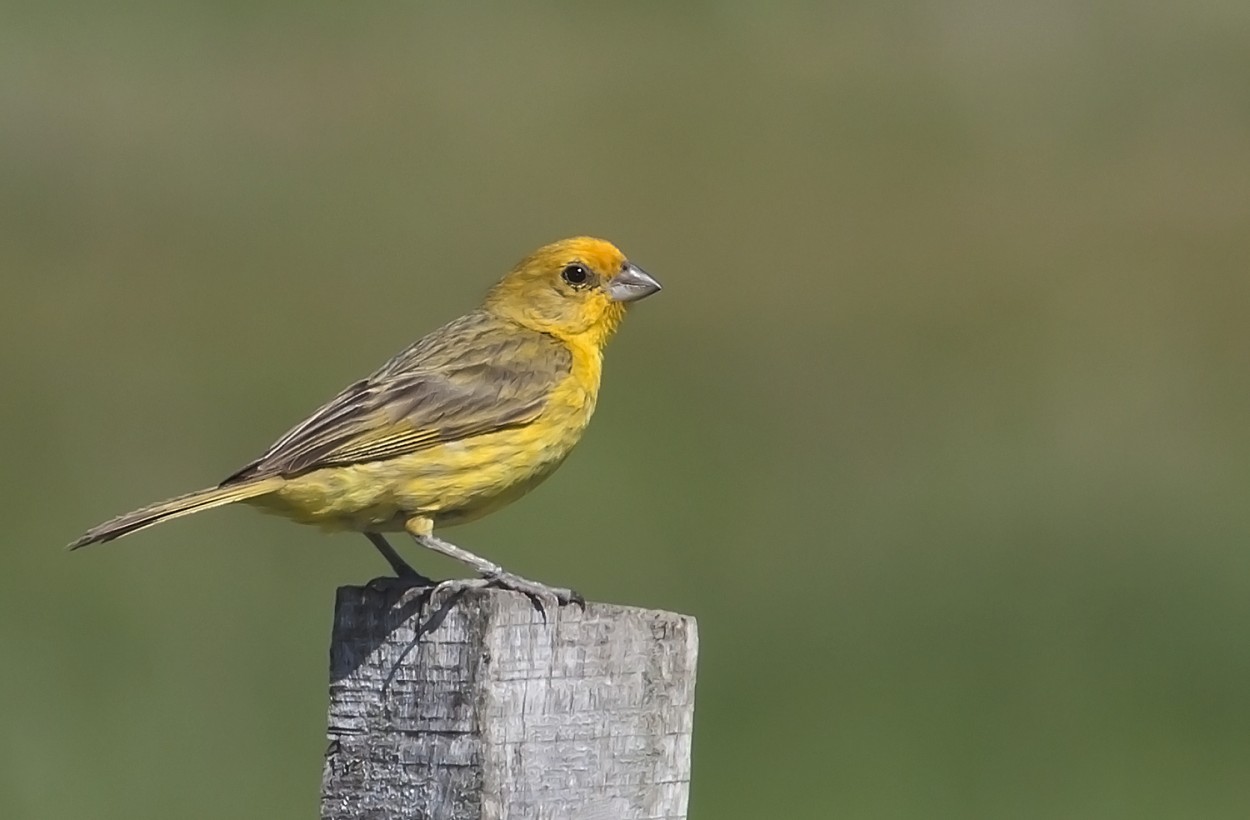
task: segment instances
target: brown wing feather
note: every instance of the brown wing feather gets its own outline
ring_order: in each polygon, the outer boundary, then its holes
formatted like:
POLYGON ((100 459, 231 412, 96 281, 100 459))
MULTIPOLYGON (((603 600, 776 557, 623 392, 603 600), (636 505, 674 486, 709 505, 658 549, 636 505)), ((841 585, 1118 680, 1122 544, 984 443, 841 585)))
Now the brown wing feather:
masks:
POLYGON ((479 310, 455 321, 404 350, 367 379, 356 382, 279 439, 265 454, 227 479, 224 484, 265 475, 294 475, 323 467, 395 458, 437 444, 528 423, 540 414, 552 389, 570 372, 571 355, 564 345, 547 335, 518 328, 479 310))

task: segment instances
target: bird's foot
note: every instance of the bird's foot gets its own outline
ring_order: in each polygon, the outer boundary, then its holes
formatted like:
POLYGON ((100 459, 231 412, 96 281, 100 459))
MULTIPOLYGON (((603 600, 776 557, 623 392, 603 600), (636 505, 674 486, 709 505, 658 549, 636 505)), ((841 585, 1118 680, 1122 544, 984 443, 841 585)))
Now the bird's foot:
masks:
POLYGON ((473 589, 497 588, 518 592, 527 596, 537 611, 546 619, 546 608, 553 603, 557 607, 575 604, 584 611, 585 607, 585 599, 572 589, 553 587, 505 571, 490 574, 474 579, 453 579, 441 582, 435 588, 431 598, 438 598, 445 595, 451 597, 473 589))
POLYGON ((558 606, 576 605, 585 610, 585 600, 579 593, 571 589, 550 586, 507 572, 501 572, 483 578, 490 586, 522 593, 535 602, 536 608, 543 599, 554 599, 558 606))

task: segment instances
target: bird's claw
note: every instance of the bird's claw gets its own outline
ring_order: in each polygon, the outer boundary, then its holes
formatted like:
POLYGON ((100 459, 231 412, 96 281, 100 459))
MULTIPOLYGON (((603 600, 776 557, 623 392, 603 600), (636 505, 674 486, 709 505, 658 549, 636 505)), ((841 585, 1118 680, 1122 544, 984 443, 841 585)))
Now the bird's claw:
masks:
POLYGON ((498 588, 518 592, 526 596, 545 621, 547 608, 553 600, 556 607, 574 604, 584 611, 585 607, 585 599, 578 593, 571 589, 548 586, 508 572, 500 572, 473 579, 453 579, 441 582, 434 588, 431 598, 447 597, 455 596, 472 589, 498 588))
POLYGON ((527 596, 539 613, 546 617, 545 606, 547 600, 555 600, 557 607, 574 604, 584 611, 586 602, 581 595, 572 589, 548 586, 508 572, 503 572, 483 578, 490 586, 519 592, 527 596))

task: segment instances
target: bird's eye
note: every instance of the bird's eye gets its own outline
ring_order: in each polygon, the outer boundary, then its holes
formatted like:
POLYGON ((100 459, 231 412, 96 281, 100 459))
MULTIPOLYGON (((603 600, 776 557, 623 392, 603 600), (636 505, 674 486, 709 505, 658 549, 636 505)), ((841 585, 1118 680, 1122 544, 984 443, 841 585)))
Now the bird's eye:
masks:
POLYGON ((561 276, 567 282, 574 285, 584 284, 590 276, 587 270, 583 265, 577 264, 570 264, 563 269, 561 276))

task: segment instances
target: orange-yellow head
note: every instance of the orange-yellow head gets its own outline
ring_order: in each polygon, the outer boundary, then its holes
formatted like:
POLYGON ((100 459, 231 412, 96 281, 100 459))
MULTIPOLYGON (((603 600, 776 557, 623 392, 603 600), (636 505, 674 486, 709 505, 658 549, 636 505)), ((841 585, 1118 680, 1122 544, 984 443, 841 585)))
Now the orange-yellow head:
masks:
POLYGON ((629 262, 622 252, 608 241, 589 237, 573 237, 544 246, 522 261, 488 292, 484 305, 487 310, 529 328, 569 341, 578 340, 601 348, 619 325, 628 304, 660 291, 660 284, 647 273, 629 262))

